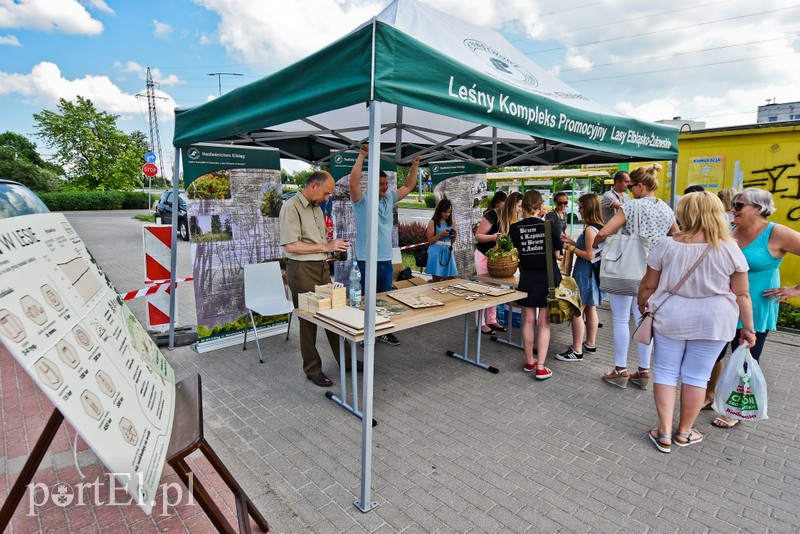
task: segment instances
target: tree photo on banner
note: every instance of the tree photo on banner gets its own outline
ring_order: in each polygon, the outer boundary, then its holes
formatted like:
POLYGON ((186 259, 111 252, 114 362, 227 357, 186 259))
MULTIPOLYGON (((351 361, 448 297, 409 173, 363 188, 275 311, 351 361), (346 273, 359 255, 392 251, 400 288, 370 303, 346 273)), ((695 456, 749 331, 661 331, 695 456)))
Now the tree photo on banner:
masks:
POLYGON ((481 206, 481 199, 488 195, 485 170, 475 165, 470 165, 463 162, 431 162, 430 167, 436 202, 445 197, 452 201, 452 215, 455 224, 456 236, 452 249, 460 277, 469 278, 474 271, 474 238, 473 229, 480 221, 486 208, 481 206))
MULTIPOLYGON (((198 145, 187 149, 184 157, 187 204, 197 317, 198 353, 240 343, 248 326, 249 316, 244 301, 244 265, 283 258, 283 252, 279 244, 279 215, 282 204, 282 188, 277 150, 267 149, 217 147, 211 148, 198 145)), ((255 315, 259 337, 286 333, 287 315, 264 317, 255 315)))

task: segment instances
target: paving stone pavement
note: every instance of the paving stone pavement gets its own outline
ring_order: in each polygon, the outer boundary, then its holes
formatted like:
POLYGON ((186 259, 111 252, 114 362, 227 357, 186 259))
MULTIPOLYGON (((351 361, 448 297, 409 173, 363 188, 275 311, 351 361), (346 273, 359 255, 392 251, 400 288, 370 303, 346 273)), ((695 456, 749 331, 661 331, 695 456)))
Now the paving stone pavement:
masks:
MULTIPOLYGON (((761 362, 769 387, 769 419, 722 431, 709 425, 714 412, 702 411, 697 424, 706 441, 665 455, 657 452, 644 435, 657 419, 651 392, 632 386, 622 391, 603 382, 599 375, 612 365, 610 311, 601 307, 598 352, 579 363, 557 361, 553 356, 570 342, 568 325, 553 326, 549 364, 555 376, 541 383, 522 371, 522 350, 483 339, 483 360, 501 371, 495 375, 446 356, 445 350, 462 348, 464 319, 451 319, 397 334, 401 346, 376 345, 372 499, 380 504, 366 515, 352 504, 360 495, 361 422, 326 398, 302 373, 295 321, 286 342, 283 335, 261 340, 266 363, 259 364, 253 342, 200 355, 187 346, 165 351, 179 379, 197 371, 203 378, 205 432, 209 441, 235 475, 276 532, 767 532, 797 532, 800 524, 799 360, 800 336, 779 332, 770 334, 761 362)), ((147 518, 137 510, 115 510, 114 522, 100 524, 98 518, 113 514, 99 508, 74 526, 59 520, 82 512, 59 509, 31 520, 20 517, 16 532, 122 532, 201 531, 211 528, 201 515, 184 507, 165 517, 147 518)), ((4 450, 1 491, 7 491, 27 452, 9 432, 28 419, 28 408, 6 388, 10 368, 24 377, 20 367, 0 359, 4 450)), ((138 244, 126 264, 115 247, 91 248, 99 229, 76 214, 70 220, 120 291, 136 289, 141 279, 138 244)), ((70 468, 72 457, 66 435, 53 449, 50 462, 70 468)), ((320 333, 324 369, 338 386, 338 369, 320 333)), ((180 245, 179 276, 189 271, 188 246, 180 245)), ((89 450, 79 452, 80 464, 102 471, 89 450)), ((141 236, 140 223, 125 220, 119 231, 141 236)), ((179 303, 183 319, 194 317, 190 297, 179 303)), ((26 437, 26 446, 43 421, 39 419, 26 437)), ((33 481, 53 479, 45 468, 33 481)), ((143 308, 136 302, 131 308, 143 319, 143 308)), ((170 469, 165 467, 164 480, 175 479, 170 469)))

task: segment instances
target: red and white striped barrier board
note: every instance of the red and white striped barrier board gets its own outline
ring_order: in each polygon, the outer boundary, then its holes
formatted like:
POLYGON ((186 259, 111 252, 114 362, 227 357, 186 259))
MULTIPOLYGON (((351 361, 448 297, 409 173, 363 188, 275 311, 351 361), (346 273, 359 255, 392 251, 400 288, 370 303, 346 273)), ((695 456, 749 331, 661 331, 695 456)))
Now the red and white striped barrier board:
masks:
POLYGON ((430 243, 428 242, 421 242, 423 243, 419 243, 400 247, 400 250, 405 250, 422 246, 427 245, 430 243))
MULTIPOLYGON (((144 266, 146 280, 170 280, 172 229, 171 225, 144 225, 143 230, 144 266)), ((157 290, 149 293, 145 290, 146 304, 146 319, 148 329, 164 332, 169 328, 170 319, 169 312, 169 305, 170 299, 169 292, 165 290, 157 290)))

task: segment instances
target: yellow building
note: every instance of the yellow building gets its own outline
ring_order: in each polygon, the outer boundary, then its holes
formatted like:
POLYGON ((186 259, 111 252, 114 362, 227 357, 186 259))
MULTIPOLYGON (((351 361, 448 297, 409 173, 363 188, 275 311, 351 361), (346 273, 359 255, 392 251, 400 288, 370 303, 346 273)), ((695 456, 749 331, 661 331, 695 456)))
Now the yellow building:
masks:
MULTIPOLYGON (((791 122, 764 124, 684 132, 679 135, 679 156, 677 167, 676 191, 679 195, 688 185, 700 184, 712 193, 730 187, 739 190, 752 187, 772 192, 776 210, 769 220, 800 230, 800 122, 791 122)), ((792 255, 786 258, 781 266, 782 285, 795 285, 800 282, 800 258, 792 255)), ((793 306, 800 306, 800 299, 794 299, 793 306)))
MULTIPOLYGON (((676 170, 673 174, 672 162, 658 161, 662 168, 658 178, 659 182, 658 197, 669 203, 672 192, 672 177, 676 178, 675 188, 676 202, 688 185, 701 185, 708 191, 715 193, 725 188, 732 187, 738 191, 751 187, 768 190, 772 193, 777 211, 769 219, 800 231, 800 122, 794 121, 680 132, 678 140, 679 156, 676 170)), ((783 286, 800 284, 800 258, 792 255, 787 257, 781 265, 781 277, 783 286)), ((619 163, 618 170, 629 171, 655 162, 619 163)), ((800 299, 793 299, 792 304, 800 308, 800 299)))

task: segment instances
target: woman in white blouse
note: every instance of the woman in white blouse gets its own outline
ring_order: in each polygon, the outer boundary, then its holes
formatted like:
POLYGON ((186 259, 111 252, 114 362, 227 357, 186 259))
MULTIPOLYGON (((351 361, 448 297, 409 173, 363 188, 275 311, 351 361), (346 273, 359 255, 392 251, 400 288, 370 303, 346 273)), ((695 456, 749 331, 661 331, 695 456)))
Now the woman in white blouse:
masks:
POLYGON ((730 233, 722 202, 710 192, 695 192, 682 197, 675 212, 682 230, 673 237, 661 240, 649 251, 647 272, 640 285, 637 300, 638 308, 643 314, 645 307, 655 312, 653 326, 655 346, 654 365, 654 396, 660 424, 648 433, 648 437, 659 451, 669 453, 673 443, 681 447, 701 442, 704 437, 693 427, 706 397, 706 385, 719 352, 734 335, 739 317, 744 325, 738 342, 752 348, 756 341, 747 279, 748 263, 730 233), (673 437, 673 419, 679 377, 681 381, 680 412, 677 430, 673 437), (698 260, 699 264, 673 295, 668 294, 691 269, 698 260), (700 260, 706 249, 708 254, 700 260))
MULTIPOLYGON (((638 234, 646 237, 650 247, 668 234, 677 233, 678 229, 673 212, 667 204, 654 196, 658 186, 657 174, 662 169, 659 163, 634 169, 630 174, 629 188, 634 198, 626 202, 598 233, 595 239, 595 246, 619 230, 625 235, 635 234, 634 213, 639 217, 638 234)), ((634 321, 638 323, 640 314, 635 304, 635 293, 621 294, 608 290, 608 294, 612 313, 614 356, 615 367, 602 375, 605 381, 620 388, 626 388, 629 381, 646 390, 650 381, 650 360, 652 345, 638 344, 639 367, 637 371, 630 373, 627 369, 627 358, 630 341, 630 319, 633 314, 634 321)))

